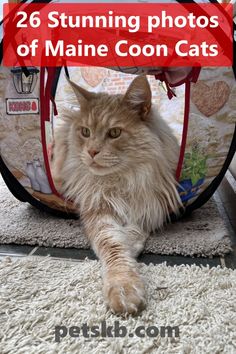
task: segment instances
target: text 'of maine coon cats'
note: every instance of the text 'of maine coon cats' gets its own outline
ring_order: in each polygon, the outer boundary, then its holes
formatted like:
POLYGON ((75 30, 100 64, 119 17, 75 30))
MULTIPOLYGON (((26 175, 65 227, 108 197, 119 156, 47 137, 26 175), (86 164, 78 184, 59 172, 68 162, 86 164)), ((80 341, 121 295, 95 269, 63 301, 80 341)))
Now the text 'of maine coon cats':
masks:
POLYGON ((64 112, 55 130, 53 156, 51 163, 52 174, 56 187, 67 198, 73 200, 78 207, 86 234, 95 252, 101 261, 103 280, 103 289, 106 302, 113 312, 123 314, 128 313, 135 314, 145 307, 145 286, 138 269, 138 264, 135 259, 141 251, 150 232, 161 227, 172 212, 177 214, 181 204, 180 198, 176 188, 175 171, 179 153, 178 144, 169 127, 160 117, 156 109, 151 104, 151 90, 146 76, 142 75, 135 78, 124 95, 110 95, 106 93, 95 93, 89 92, 70 81, 72 87, 80 105, 80 110, 72 110, 64 112))

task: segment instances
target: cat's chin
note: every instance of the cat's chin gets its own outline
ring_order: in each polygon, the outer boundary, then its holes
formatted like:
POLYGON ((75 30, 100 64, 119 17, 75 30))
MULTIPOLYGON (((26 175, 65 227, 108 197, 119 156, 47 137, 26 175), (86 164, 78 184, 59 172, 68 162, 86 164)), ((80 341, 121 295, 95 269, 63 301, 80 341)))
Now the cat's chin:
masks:
POLYGON ((94 175, 101 176, 109 175, 111 172, 112 171, 108 168, 99 167, 101 168, 99 168, 91 167, 89 168, 90 172, 94 175))
POLYGON ((94 175, 103 176, 111 174, 113 172, 112 168, 108 167, 106 167, 93 163, 95 164, 91 164, 89 167, 90 172, 94 175))

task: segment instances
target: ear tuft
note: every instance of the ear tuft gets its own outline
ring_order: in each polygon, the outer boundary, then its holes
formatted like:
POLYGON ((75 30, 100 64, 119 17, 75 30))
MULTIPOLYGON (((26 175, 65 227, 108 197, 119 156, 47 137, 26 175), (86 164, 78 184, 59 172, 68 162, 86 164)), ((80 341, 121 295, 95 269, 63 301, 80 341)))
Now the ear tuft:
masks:
POLYGON ((96 93, 88 91, 76 84, 72 81, 66 76, 66 78, 68 82, 72 88, 80 104, 84 103, 89 101, 96 96, 96 93))
POLYGON ((145 75, 140 75, 135 78, 131 83, 124 97, 124 101, 134 109, 138 112, 143 120, 147 119, 148 116, 151 108, 151 100, 152 96, 150 86, 148 81, 145 75))

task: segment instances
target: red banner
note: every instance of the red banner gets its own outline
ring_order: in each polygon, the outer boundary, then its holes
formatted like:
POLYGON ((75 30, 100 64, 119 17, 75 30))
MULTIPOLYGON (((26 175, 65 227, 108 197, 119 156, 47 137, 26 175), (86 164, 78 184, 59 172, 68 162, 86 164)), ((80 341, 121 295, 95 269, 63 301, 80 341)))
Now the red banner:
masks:
POLYGON ((3 65, 8 66, 76 66, 87 65, 112 67, 137 66, 155 67, 172 66, 232 66, 232 5, 208 4, 115 4, 109 3, 91 4, 61 4, 43 4, 4 4, 4 48, 3 65))

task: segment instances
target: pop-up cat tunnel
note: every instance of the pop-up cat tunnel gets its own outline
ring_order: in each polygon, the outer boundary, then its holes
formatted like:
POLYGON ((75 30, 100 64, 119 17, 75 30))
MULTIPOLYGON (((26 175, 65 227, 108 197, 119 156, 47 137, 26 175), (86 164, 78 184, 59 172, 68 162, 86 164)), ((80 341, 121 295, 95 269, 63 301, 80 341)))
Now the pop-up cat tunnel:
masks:
MULTIPOLYGON (((115 82, 120 82, 118 89, 122 90, 122 83, 127 82, 127 77, 131 78, 131 74, 138 74, 148 69, 139 67, 118 68, 114 71, 103 68, 70 67, 69 69, 59 68, 31 67, 0 67, 0 171, 10 191, 22 202, 28 202, 42 210, 51 212, 57 215, 72 217, 75 211, 71 202, 66 203, 55 188, 51 175, 49 163, 50 148, 52 141, 53 131, 57 118, 57 113, 63 105, 74 106, 72 91, 65 77, 65 72, 78 84, 90 90, 111 92, 115 82)), ((235 67, 170 68, 165 70, 152 67, 148 72, 154 99, 158 105, 161 114, 171 127, 178 138, 180 143, 180 152, 179 159, 176 163, 176 178, 179 183, 178 189, 187 213, 203 205, 214 193, 224 176, 233 157, 236 146, 236 82, 234 73, 235 67)))

